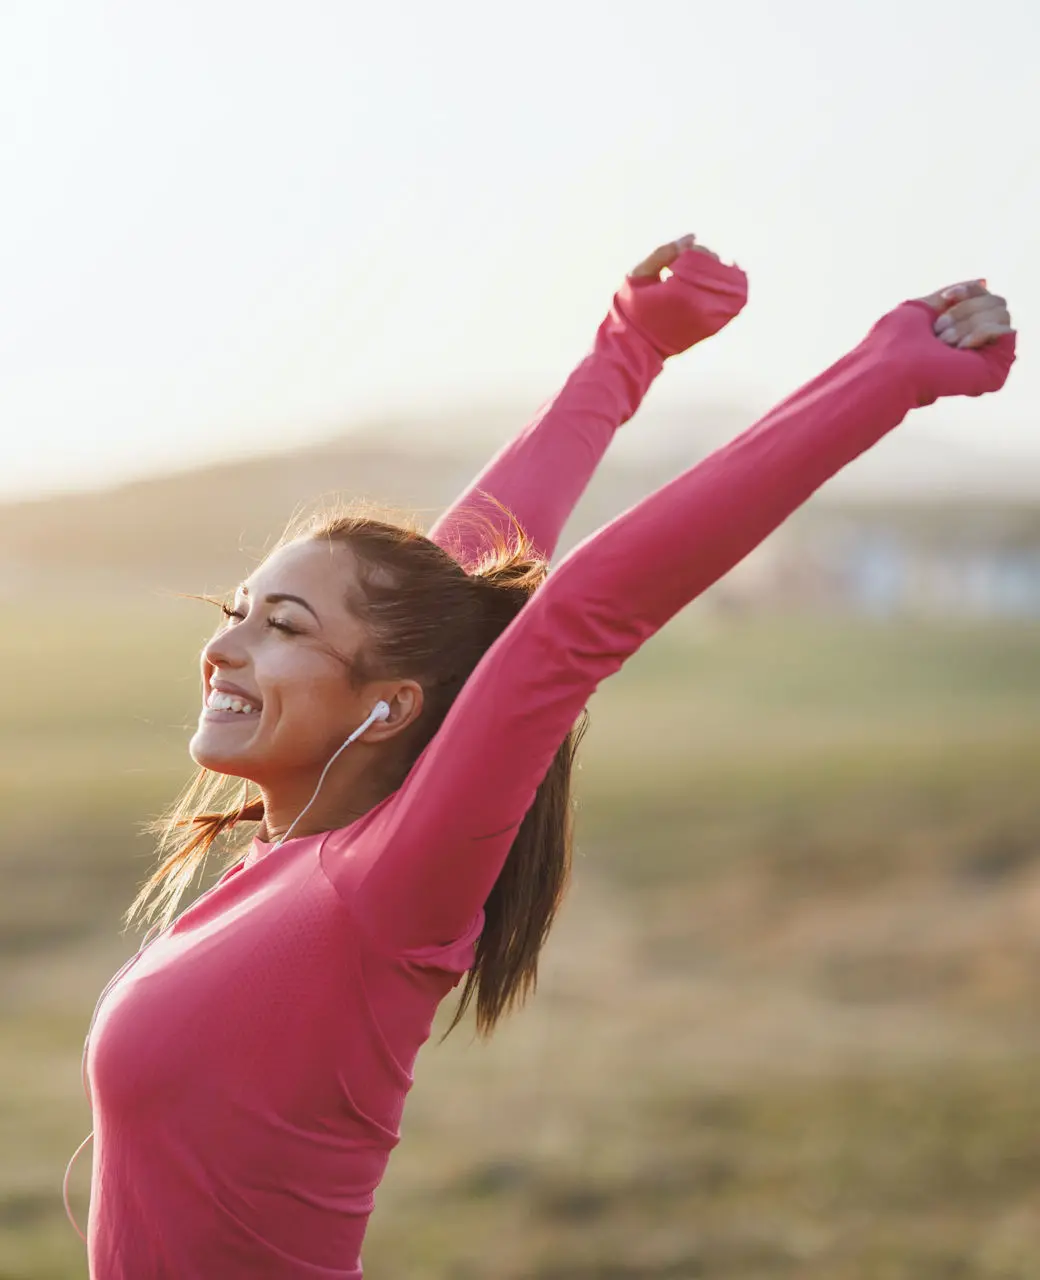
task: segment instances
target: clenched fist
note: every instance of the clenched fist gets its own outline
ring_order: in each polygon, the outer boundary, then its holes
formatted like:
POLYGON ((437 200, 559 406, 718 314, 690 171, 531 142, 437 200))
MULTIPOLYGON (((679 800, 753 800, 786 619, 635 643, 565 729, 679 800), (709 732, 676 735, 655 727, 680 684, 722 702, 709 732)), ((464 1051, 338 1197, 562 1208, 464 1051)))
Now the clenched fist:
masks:
POLYGON ((615 299, 615 306, 626 321, 636 329, 665 357, 677 354, 718 332, 742 310, 747 300, 747 277, 740 268, 723 264, 715 253, 695 243, 694 235, 688 235, 660 247, 630 272, 615 299), (661 272, 668 267, 672 273, 662 281, 661 272))
POLYGON ((950 286, 921 300, 941 314, 934 324, 934 333, 949 345, 962 349, 974 349, 993 341, 1002 335, 1014 333, 1005 298, 990 293, 983 279, 950 286))
POLYGON ((950 286, 935 293, 903 303, 878 321, 866 340, 902 369, 914 388, 918 405, 928 405, 943 396, 976 396, 999 390, 1005 383, 1015 358, 1016 337, 1004 298, 990 294, 981 280, 950 286))

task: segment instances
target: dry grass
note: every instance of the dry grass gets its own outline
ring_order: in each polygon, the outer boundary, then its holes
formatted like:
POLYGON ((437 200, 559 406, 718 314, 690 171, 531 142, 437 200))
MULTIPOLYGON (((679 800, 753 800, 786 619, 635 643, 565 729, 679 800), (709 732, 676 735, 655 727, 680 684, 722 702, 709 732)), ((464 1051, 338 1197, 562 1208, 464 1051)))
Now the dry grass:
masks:
MULTIPOLYGON (((820 619, 766 624, 688 614, 595 697, 580 779, 579 864, 574 891, 548 950, 539 997, 487 1046, 473 1045, 466 1029, 423 1052, 400 1147, 379 1197, 365 1261, 373 1280, 772 1280, 1026 1280, 1040 1273, 1039 943, 1040 901, 1040 664, 1040 627, 862 627, 820 619)), ((96 994, 134 944, 116 933, 149 854, 134 828, 177 790, 189 767, 184 749, 199 697, 192 656, 210 621, 204 613, 115 598, 74 605, 74 631, 57 605, 41 621, 16 618, 5 636, 13 682, 0 735, 4 804, 2 924, 3 1049, 0 1053, 0 1278, 47 1280, 86 1275, 81 1245, 63 1218, 60 1176, 90 1121, 79 1088, 79 1049, 96 994)), ((84 1165, 74 1183, 80 1218, 86 1208, 84 1165)))

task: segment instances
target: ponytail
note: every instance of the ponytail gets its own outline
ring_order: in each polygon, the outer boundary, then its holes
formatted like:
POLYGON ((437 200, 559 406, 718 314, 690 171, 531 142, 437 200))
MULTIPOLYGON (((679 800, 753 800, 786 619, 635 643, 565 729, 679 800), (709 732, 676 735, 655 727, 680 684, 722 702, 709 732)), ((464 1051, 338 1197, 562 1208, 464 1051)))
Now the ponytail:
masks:
MULTIPOLYGON (((489 1036, 502 1016, 524 1003, 537 987, 538 959, 567 889, 572 867, 573 819, 571 776, 578 745, 588 726, 586 711, 560 746, 520 826, 501 871, 485 904, 485 925, 476 945, 475 961, 464 982, 459 1003, 446 1035, 455 1028, 474 1002, 478 1034, 489 1036)), ((472 576, 487 618, 487 648, 506 628, 547 575, 547 565, 522 546, 511 551, 501 547, 496 557, 479 566, 472 576)))

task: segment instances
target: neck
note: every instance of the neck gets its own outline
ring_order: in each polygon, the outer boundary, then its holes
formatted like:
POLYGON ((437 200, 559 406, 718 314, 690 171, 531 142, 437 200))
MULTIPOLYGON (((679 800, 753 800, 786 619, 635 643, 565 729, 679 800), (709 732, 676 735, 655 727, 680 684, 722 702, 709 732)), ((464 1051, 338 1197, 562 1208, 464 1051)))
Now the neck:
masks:
POLYGON ((264 842, 277 842, 291 830, 292 839, 344 827, 360 818, 389 794, 391 789, 381 787, 371 778, 362 777, 345 778, 332 769, 326 777, 316 798, 311 802, 318 783, 317 776, 302 782, 260 787, 264 808, 264 815, 255 837, 264 842))

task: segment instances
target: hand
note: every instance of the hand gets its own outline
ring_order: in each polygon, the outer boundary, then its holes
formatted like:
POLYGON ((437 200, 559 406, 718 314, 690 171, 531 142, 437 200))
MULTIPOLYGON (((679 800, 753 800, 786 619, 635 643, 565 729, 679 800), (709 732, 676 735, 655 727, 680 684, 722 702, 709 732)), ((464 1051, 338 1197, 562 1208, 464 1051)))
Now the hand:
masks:
POLYGON ((693 252, 703 254, 719 262, 719 256, 705 246, 697 245, 695 234, 689 234, 659 247, 627 274, 631 278, 646 278, 659 281, 663 269, 670 268, 673 262, 684 252, 693 252))
POLYGON ((976 396, 1001 389, 1015 359, 1016 337, 1004 299, 990 294, 981 280, 950 286, 931 295, 906 302, 880 319, 866 341, 885 350, 886 355, 899 363, 911 379, 919 405, 931 404, 940 397, 960 395, 976 396))
POLYGON ((616 310, 665 357, 677 354, 718 332, 743 309, 747 299, 747 277, 740 268, 722 263, 717 254, 695 243, 696 236, 688 235, 658 248, 629 273, 615 300, 616 310), (660 277, 666 267, 671 273, 664 281, 660 277))
POLYGON ((1014 334, 1005 298, 988 293, 984 279, 951 286, 921 300, 941 314, 933 326, 934 332, 945 342, 960 349, 976 349, 1004 334, 1014 334))

